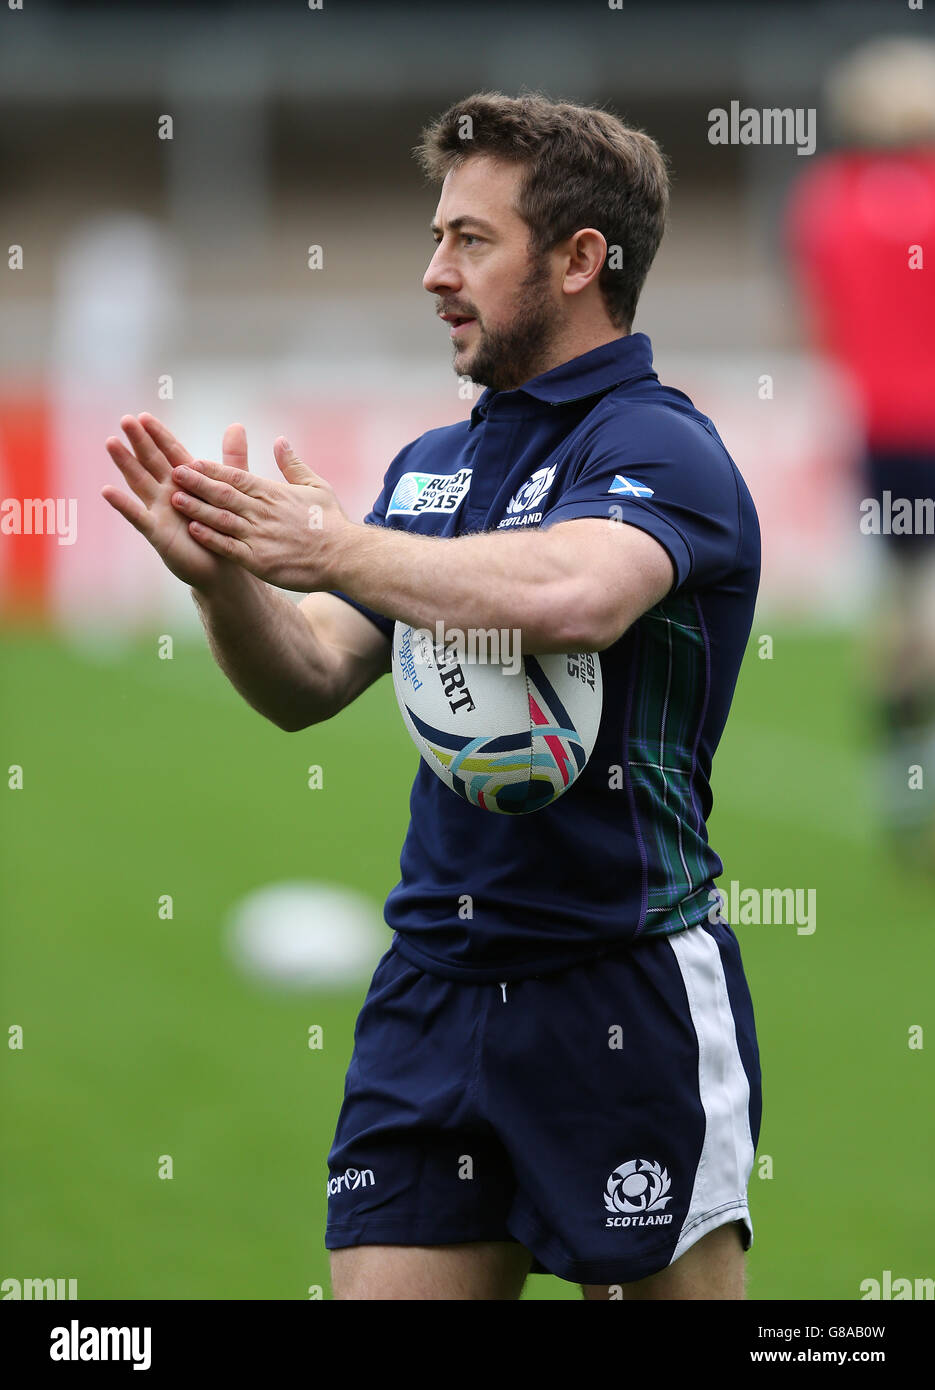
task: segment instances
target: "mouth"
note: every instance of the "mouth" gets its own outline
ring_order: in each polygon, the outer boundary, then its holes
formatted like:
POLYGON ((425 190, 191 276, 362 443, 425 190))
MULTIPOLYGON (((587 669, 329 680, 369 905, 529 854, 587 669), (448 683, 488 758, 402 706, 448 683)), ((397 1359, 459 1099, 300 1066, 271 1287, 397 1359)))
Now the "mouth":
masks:
POLYGON ((450 325, 450 336, 453 340, 464 335, 469 327, 476 323, 476 319, 472 317, 463 316, 451 314, 440 315, 441 319, 450 325))

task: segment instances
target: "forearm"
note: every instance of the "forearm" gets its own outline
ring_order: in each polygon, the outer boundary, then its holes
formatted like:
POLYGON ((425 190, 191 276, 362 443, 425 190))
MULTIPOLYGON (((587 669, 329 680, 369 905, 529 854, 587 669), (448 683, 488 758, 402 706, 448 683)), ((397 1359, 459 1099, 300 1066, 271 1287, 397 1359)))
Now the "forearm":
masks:
POLYGON ((421 536, 374 526, 349 527, 335 567, 335 587, 384 615, 435 632, 437 623, 462 632, 474 629, 520 632, 524 652, 580 650, 589 630, 585 578, 565 542, 546 531, 509 534, 490 532, 449 539, 421 536))
POLYGON ((233 570, 228 580, 208 593, 192 590, 215 660, 236 689, 252 707, 283 729, 295 730, 327 718, 334 712, 333 667, 326 645, 317 639, 308 621, 289 599, 245 570, 233 570))

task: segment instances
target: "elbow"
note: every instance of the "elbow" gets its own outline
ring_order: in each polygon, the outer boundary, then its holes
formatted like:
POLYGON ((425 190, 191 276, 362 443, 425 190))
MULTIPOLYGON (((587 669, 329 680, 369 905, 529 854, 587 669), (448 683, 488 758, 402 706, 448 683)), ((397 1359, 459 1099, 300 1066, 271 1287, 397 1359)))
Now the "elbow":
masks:
POLYGON ((298 733, 316 725, 324 723, 331 719, 336 711, 329 711, 310 715, 306 715, 297 719, 286 719, 274 721, 279 729, 287 733, 298 733))
POLYGON ((326 722, 338 711, 333 707, 316 706, 312 708, 294 708, 289 710, 267 715, 271 722, 280 730, 287 733, 297 733, 315 725, 326 722))
POLYGON ((283 690, 281 699, 275 713, 268 715, 280 730, 289 733, 298 733, 314 725, 326 722, 343 708, 342 692, 337 682, 318 680, 314 682, 298 683, 283 690))
POLYGON ((615 643, 632 624, 632 619, 622 620, 619 610, 614 612, 604 612, 592 629, 590 638, 589 645, 581 650, 599 652, 604 651, 615 643))
POLYGON ((292 733, 297 733, 311 726, 311 724, 318 721, 295 720, 286 718, 275 718, 271 721, 281 732, 292 733))
POLYGON ((266 717, 278 730, 288 733, 296 733, 309 726, 310 721, 291 713, 271 713, 266 711, 266 717))
POLYGON ((621 623, 619 611, 611 611, 610 605, 594 592, 576 586, 565 590, 558 603, 551 605, 550 613, 543 617, 543 628, 548 627, 554 637, 554 650, 565 652, 599 652, 613 644, 627 627, 621 623))

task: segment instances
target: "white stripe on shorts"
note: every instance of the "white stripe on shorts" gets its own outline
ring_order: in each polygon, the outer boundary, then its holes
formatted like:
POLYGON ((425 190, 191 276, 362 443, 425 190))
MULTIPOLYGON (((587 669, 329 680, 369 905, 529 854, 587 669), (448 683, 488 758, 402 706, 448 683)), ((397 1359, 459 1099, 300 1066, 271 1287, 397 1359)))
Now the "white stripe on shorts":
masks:
POLYGON ((672 1258, 672 1262, 709 1231, 728 1220, 744 1219, 752 1243, 752 1226, 747 1205, 747 1185, 755 1158, 749 1121, 749 1084, 741 1061, 723 967, 716 940, 699 925, 667 937, 679 965, 698 1042, 698 1088, 706 1120, 705 1134, 689 1207, 672 1258))

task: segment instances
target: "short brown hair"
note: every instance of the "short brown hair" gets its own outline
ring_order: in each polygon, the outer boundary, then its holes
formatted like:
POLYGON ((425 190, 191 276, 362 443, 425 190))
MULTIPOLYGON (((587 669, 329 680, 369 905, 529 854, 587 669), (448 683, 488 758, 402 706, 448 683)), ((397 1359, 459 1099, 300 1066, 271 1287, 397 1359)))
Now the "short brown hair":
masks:
POLYGON ((543 253, 581 228, 591 225, 605 235, 609 248, 620 247, 620 268, 611 268, 608 255, 598 280, 613 325, 630 330, 639 295, 663 234, 668 204, 668 176, 665 159, 655 140, 602 109, 551 101, 539 92, 511 98, 496 92, 481 92, 457 102, 424 129, 414 152, 428 178, 439 181, 454 167, 473 155, 486 155, 525 165, 516 210, 529 226, 533 253, 543 253))

